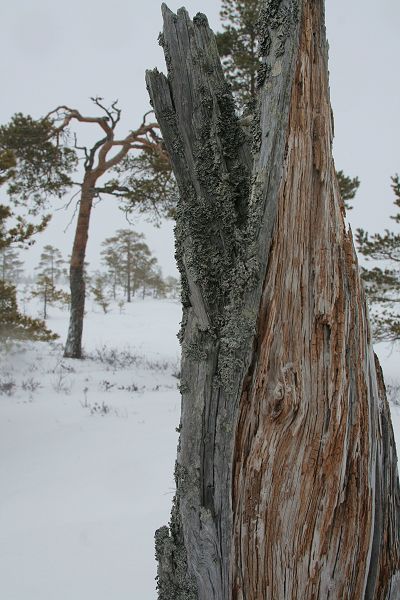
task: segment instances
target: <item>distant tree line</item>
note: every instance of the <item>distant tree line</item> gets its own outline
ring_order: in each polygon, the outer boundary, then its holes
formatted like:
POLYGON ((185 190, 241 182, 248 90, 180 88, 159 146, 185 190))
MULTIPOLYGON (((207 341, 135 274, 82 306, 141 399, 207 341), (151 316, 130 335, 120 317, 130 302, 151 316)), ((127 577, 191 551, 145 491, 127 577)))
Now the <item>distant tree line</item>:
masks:
MULTIPOLYGON (((84 273, 86 294, 93 297, 94 301, 107 313, 111 304, 116 303, 122 308, 125 302, 129 303, 136 297, 144 298, 148 296, 155 298, 179 298, 180 287, 177 279, 170 276, 164 279, 156 258, 152 254, 142 234, 129 229, 120 229, 111 237, 103 240, 101 253, 103 270, 90 273, 86 262, 84 273)), ((47 319, 49 307, 56 305, 64 307, 70 303, 70 295, 64 290, 68 280, 67 261, 63 258, 59 249, 49 244, 43 248, 27 298, 37 298, 40 302, 43 321, 47 319)), ((19 257, 19 252, 11 248, 3 248, 0 252, 1 283, 14 289, 25 279, 23 275, 23 262, 19 257)))

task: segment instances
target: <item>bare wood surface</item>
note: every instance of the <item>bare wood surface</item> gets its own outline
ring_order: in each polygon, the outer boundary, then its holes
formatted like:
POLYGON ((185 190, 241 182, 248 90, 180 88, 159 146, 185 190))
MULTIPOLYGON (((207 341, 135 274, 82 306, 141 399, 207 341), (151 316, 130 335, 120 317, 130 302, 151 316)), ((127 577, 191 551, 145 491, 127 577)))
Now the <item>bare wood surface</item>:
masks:
POLYGON ((346 231, 332 156, 333 131, 329 94, 323 0, 267 0, 261 18, 261 49, 264 62, 259 74, 259 100, 249 128, 243 129, 233 109, 232 98, 223 77, 215 42, 204 15, 197 15, 192 23, 183 9, 176 16, 163 5, 164 27, 162 38, 169 78, 155 71, 147 73, 147 84, 181 193, 177 216, 177 260, 183 278, 182 371, 182 420, 176 470, 177 491, 170 526, 156 533, 160 600, 370 600, 399 598, 399 496, 397 460, 383 380, 373 355, 366 305, 350 230, 346 231))

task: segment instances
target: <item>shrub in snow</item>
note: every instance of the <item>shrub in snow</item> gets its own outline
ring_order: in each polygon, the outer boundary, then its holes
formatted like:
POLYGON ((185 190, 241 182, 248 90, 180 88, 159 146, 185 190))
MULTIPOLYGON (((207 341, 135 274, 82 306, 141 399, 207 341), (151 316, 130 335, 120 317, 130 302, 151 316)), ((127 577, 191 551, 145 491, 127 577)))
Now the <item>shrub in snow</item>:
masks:
POLYGON ((5 377, 1 379, 0 380, 0 395, 6 395, 11 396, 13 393, 16 387, 16 382, 10 377, 5 377))

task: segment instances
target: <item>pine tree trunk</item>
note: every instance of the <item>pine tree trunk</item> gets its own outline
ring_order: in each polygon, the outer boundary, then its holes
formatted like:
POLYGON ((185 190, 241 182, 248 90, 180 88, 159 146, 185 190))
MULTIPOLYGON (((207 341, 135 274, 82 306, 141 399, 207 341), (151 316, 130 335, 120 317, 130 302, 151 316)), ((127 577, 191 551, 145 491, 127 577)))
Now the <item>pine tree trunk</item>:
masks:
POLYGON ((53 258, 52 255, 50 259, 51 261, 51 275, 50 280, 51 278, 51 284, 53 288, 55 284, 54 277, 54 265, 53 258))
POLYGON ((112 291, 114 302, 116 299, 116 273, 115 271, 113 277, 112 291))
POLYGON ((131 301, 131 260, 130 245, 128 241, 127 252, 127 302, 130 303, 131 301))
POLYGON ((46 320, 47 318, 47 284, 45 283, 44 293, 43 302, 44 302, 43 307, 43 319, 46 320))
POLYGON ((381 371, 373 353, 365 299, 350 231, 346 231, 332 156, 333 127, 329 97, 327 55, 323 0, 265 0, 260 23, 262 63, 258 78, 258 97, 255 115, 238 120, 221 68, 214 37, 203 14, 191 21, 183 8, 176 16, 163 5, 164 29, 161 39, 168 68, 168 78, 155 71, 147 72, 147 84, 180 190, 176 230, 177 260, 182 277, 183 301, 181 393, 182 397, 181 432, 175 473, 177 488, 170 525, 156 532, 159 600, 394 600, 400 597, 399 530, 400 502, 395 445, 381 371))
POLYGON ((70 317, 68 333, 64 353, 64 357, 78 359, 82 358, 82 341, 83 325, 85 305, 85 290, 84 267, 89 228, 93 199, 93 194, 91 190, 95 183, 89 179, 85 179, 83 184, 73 248, 71 256, 70 271, 70 290, 71 294, 70 309, 70 317))

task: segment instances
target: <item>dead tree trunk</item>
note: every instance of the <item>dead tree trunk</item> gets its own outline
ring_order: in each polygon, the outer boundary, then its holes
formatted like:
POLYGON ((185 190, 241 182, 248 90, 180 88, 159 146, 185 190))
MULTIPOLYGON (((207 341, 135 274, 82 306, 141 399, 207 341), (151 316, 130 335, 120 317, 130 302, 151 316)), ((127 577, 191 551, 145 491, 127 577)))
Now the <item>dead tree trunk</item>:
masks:
POLYGON ((329 93, 323 0, 265 0, 260 25, 263 64, 258 76, 258 101, 254 116, 237 120, 229 87, 223 77, 214 37, 203 14, 191 21, 183 8, 176 16, 163 5, 164 29, 161 39, 168 68, 168 78, 154 70, 147 74, 148 88, 180 189, 176 231, 177 258, 183 281, 181 433, 176 466, 177 489, 169 528, 163 527, 156 534, 159 600, 394 600, 400 597, 399 528, 400 502, 395 445, 381 371, 373 356, 365 299, 350 231, 346 231, 332 156, 333 129, 329 93))

